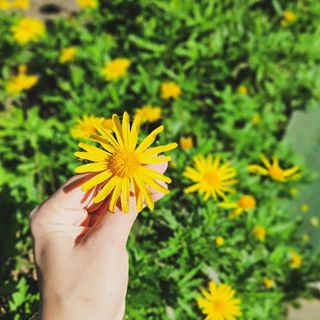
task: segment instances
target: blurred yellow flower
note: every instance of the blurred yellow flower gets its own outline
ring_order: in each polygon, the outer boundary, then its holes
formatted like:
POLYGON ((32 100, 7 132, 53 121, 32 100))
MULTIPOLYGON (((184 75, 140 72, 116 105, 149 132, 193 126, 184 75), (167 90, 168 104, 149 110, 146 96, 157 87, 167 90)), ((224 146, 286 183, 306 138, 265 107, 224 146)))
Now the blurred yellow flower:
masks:
POLYGON ((38 76, 34 75, 26 75, 27 69, 28 68, 24 65, 20 65, 18 69, 18 74, 10 79, 7 84, 6 89, 9 94, 17 95, 18 94, 25 90, 28 90, 32 88, 38 81, 38 76))
POLYGON ((180 86, 174 82, 172 81, 168 82, 163 82, 161 86, 161 97, 165 100, 167 100, 171 98, 175 99, 179 97, 181 95, 182 91, 180 86))
POLYGON ((77 50, 77 48, 73 47, 67 47, 69 48, 64 48, 62 49, 60 54, 59 61, 60 63, 64 63, 74 61, 77 50))
POLYGON ((95 9, 97 8, 99 3, 98 4, 98 0, 77 0, 77 2, 78 6, 82 9, 95 9))
POLYGON ((19 43, 23 45, 25 45, 32 41, 36 41, 43 37, 46 29, 44 24, 41 20, 33 18, 27 17, 20 19, 17 24, 12 27, 11 30, 14 39, 19 43))
POLYGON ((244 85, 240 85, 238 88, 238 92, 243 95, 249 94, 248 93, 248 88, 244 85))
POLYGON ((310 209, 308 204, 304 203, 300 206, 300 211, 303 213, 307 213, 309 210, 310 209))
POLYGON ((162 115, 162 110, 160 107, 156 106, 148 105, 143 106, 143 107, 135 109, 135 116, 139 116, 141 120, 140 119, 141 123, 145 123, 147 122, 152 123, 157 121, 161 119, 162 115))
POLYGON ((96 129, 95 127, 97 123, 102 124, 100 123, 105 123, 106 119, 102 117, 97 117, 92 115, 86 116, 88 115, 84 115, 82 118, 80 117, 76 119, 76 123, 74 127, 71 130, 71 135, 75 138, 89 138, 94 134, 96 133, 96 129))
POLYGON ((216 246, 217 245, 218 246, 222 246, 223 245, 225 241, 223 237, 219 236, 215 239, 216 246))
POLYGON ((5 10, 9 10, 11 9, 11 5, 9 1, 7 0, 0 0, 0 10, 7 11, 5 10))
POLYGON ((186 150, 193 148, 193 138, 190 136, 184 136, 186 137, 181 137, 179 143, 181 149, 186 150))
POLYGON ((229 217, 230 219, 234 219, 245 211, 247 210, 254 209, 256 206, 256 202, 255 198, 251 195, 242 195, 237 202, 223 202, 218 205, 220 208, 233 209, 235 209, 230 213, 229 217))
POLYGON ((210 281, 208 291, 204 289, 201 292, 202 296, 197 299, 197 303, 200 308, 202 312, 207 317, 204 319, 213 320, 234 320, 241 315, 240 304, 241 302, 239 298, 235 298, 236 291, 226 284, 217 284, 213 281, 210 281))
POLYGON ((28 10, 30 6, 30 1, 28 0, 15 0, 11 1, 11 8, 14 9, 28 10))
POLYGON ((126 75, 127 71, 131 64, 130 60, 126 58, 118 58, 106 63, 104 67, 101 70, 102 75, 107 79, 105 80, 113 81, 118 79, 125 75, 126 75))
POLYGON ((99 185, 102 187, 93 199, 94 203, 99 203, 109 197, 108 202, 109 211, 114 212, 117 202, 120 200, 123 212, 128 212, 129 208, 130 189, 134 192, 137 211, 140 212, 146 203, 150 210, 154 210, 154 201, 150 192, 150 188, 162 193, 167 194, 171 191, 164 187, 157 181, 168 183, 172 182, 170 178, 147 166, 149 164, 155 164, 170 161, 172 157, 168 156, 158 157, 157 155, 163 152, 172 150, 177 147, 176 142, 150 148, 159 133, 163 131, 164 127, 160 126, 154 130, 137 146, 139 131, 139 117, 135 117, 131 129, 129 115, 125 112, 121 123, 119 118, 115 113, 112 118, 113 124, 112 130, 107 130, 98 121, 95 126, 99 134, 91 136, 90 140, 98 142, 104 149, 80 142, 79 147, 86 151, 76 152, 75 154, 78 158, 92 162, 80 166, 76 168, 76 173, 94 173, 93 177, 82 185, 83 192, 90 190, 99 185))
POLYGON ((305 233, 304 233, 302 237, 302 239, 304 242, 308 242, 310 239, 310 238, 309 234, 305 233))
POLYGON ((297 18, 296 14, 294 12, 290 10, 285 10, 283 13, 282 19, 281 21, 281 25, 284 26, 285 26, 295 21, 297 18))
POLYGON ((185 189, 185 193, 189 193, 198 191, 199 193, 204 195, 204 199, 205 201, 212 197, 217 201, 219 197, 226 199, 225 192, 235 192, 235 190, 229 187, 239 182, 233 179, 236 175, 235 169, 228 163, 220 164, 220 157, 218 156, 214 158, 211 154, 206 158, 201 155, 194 157, 194 168, 189 166, 185 169, 184 176, 190 179, 196 183, 185 189))
POLYGON ((289 191, 291 195, 293 197, 294 197, 298 194, 299 190, 296 188, 292 187, 292 189, 291 187, 289 191))
POLYGON ((251 122, 256 125, 260 123, 261 122, 261 118, 260 114, 257 113, 255 114, 251 117, 251 122))
POLYGON ((274 286, 274 281, 272 279, 268 278, 264 278, 263 280, 264 286, 268 289, 273 288, 274 286))
POLYGON ((249 172, 267 176, 269 176, 274 180, 284 182, 288 180, 289 178, 293 178, 297 176, 295 175, 299 169, 299 167, 297 166, 293 166, 292 168, 285 170, 280 167, 278 158, 274 156, 273 159, 273 163, 271 164, 264 154, 261 154, 260 157, 261 160, 265 166, 266 167, 264 167, 257 165, 249 165, 248 168, 249 172))
POLYGON ((266 231, 264 227, 260 225, 258 225, 254 227, 253 232, 254 236, 260 241, 264 241, 266 237, 266 231))
POLYGON ((319 219, 315 216, 314 216, 310 218, 310 222, 311 226, 316 227, 320 226, 319 225, 319 219))
POLYGON ((302 263, 302 257, 297 253, 293 251, 290 254, 290 264, 291 268, 296 269, 300 268, 300 267, 302 263))

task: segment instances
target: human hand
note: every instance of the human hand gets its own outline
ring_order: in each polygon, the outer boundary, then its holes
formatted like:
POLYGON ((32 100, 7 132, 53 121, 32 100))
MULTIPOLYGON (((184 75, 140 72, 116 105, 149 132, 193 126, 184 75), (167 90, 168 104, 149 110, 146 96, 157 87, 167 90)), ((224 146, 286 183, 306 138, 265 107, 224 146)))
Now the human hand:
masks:
MULTIPOLYGON (((34 250, 39 280, 41 296, 41 308, 40 315, 42 320, 70 320, 74 319, 111 320, 119 320, 123 318, 125 307, 125 299, 128 282, 128 257, 126 249, 126 245, 129 233, 138 213, 136 209, 135 199, 131 193, 130 198, 130 208, 127 214, 123 213, 118 205, 114 213, 107 212, 108 202, 106 201, 94 205, 92 199, 97 190, 93 189, 85 193, 81 192, 81 185, 92 176, 88 175, 80 175, 72 178, 45 202, 33 210, 31 217, 31 229, 34 241, 34 250)), ((167 170, 167 162, 150 166, 162 174, 167 170)), ((151 194, 154 201, 161 199, 164 195, 151 189, 151 194)))

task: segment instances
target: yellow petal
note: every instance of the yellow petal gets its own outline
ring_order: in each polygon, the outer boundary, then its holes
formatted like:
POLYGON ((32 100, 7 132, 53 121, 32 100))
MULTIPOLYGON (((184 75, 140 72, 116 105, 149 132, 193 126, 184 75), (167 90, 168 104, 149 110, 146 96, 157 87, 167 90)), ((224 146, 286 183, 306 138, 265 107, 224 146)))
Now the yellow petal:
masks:
POLYGON ((123 182, 122 190, 121 194, 121 198, 122 210, 126 213, 127 213, 129 209, 130 191, 130 184, 129 179, 124 179, 123 182))
POLYGON ((150 193, 147 189, 144 183, 138 175, 137 175, 133 177, 135 178, 134 179, 137 185, 137 186, 144 197, 149 208, 152 210, 154 209, 154 203, 151 197, 150 193))
POLYGON ((198 184, 195 184, 184 189, 185 193, 191 193, 196 191, 200 189, 201 188, 201 184, 200 183, 196 183, 198 184))
POLYGON ((107 157, 110 155, 107 152, 94 146, 87 144, 83 143, 79 143, 79 147, 92 154, 96 155, 100 157, 107 157))
POLYGON ((154 141, 159 133, 163 131, 164 127, 162 125, 151 132, 143 141, 138 147, 136 150, 136 153, 141 153, 145 151, 154 141))
POLYGON ((91 163, 87 164, 77 167, 75 170, 76 173, 83 173, 94 172, 98 172, 102 171, 106 169, 106 165, 103 163, 91 163))
POLYGON ((84 192, 89 190, 99 184, 106 180, 112 175, 110 171, 104 171, 96 175, 92 178, 86 182, 82 185, 82 189, 84 192))
POLYGON ((135 116, 131 129, 131 136, 129 148, 130 150, 134 150, 136 146, 138 139, 139 130, 140 126, 140 118, 139 116, 135 116))
POLYGON ((125 147, 128 148, 129 148, 130 142, 130 129, 129 116, 127 112, 124 112, 123 116, 122 125, 122 134, 124 142, 125 147))
POLYGON ((111 178, 103 187, 97 195, 96 195, 94 199, 94 203, 98 203, 105 199, 112 191, 116 185, 117 179, 113 178, 111 178))
POLYGON ((106 149, 109 153, 113 153, 115 152, 115 148, 110 144, 109 144, 108 140, 105 139, 100 136, 96 135, 92 135, 89 139, 96 142, 100 143, 102 147, 106 149))
POLYGON ((268 171, 264 168, 260 166, 256 165, 249 165, 248 167, 248 171, 252 173, 257 173, 263 175, 268 175, 268 171))
POLYGON ((164 157, 144 157, 144 158, 140 160, 139 159, 140 163, 145 164, 156 164, 160 163, 167 162, 171 161, 171 157, 170 156, 166 156, 164 157))
POLYGON ((269 168, 271 167, 271 163, 270 162, 264 154, 261 154, 260 157, 261 160, 266 167, 269 168))
POLYGON ((177 143, 171 143, 166 145, 154 147, 147 150, 140 155, 142 157, 148 157, 152 155, 157 154, 168 151, 175 149, 178 145, 177 143))
POLYGON ((151 178, 157 179, 158 180, 163 181, 167 183, 171 183, 171 179, 168 177, 154 170, 147 167, 142 167, 141 170, 142 173, 149 176, 151 178))
POLYGON ((114 178, 116 181, 117 179, 115 187, 112 193, 111 199, 109 207, 109 210, 112 212, 114 212, 114 210, 116 203, 119 198, 122 189, 123 183, 123 182, 121 178, 114 178))
POLYGON ((100 156, 96 155, 86 152, 75 152, 74 155, 79 158, 82 159, 91 161, 96 162, 103 162, 105 158, 100 156))
POLYGON ((297 166, 295 166, 289 169, 285 170, 284 171, 284 175, 285 177, 289 177, 296 173, 299 169, 299 167, 297 166))
POLYGON ((118 115, 114 114, 112 117, 113 127, 113 131, 114 131, 118 142, 121 148, 125 147, 124 146, 122 131, 122 129, 120 121, 118 115))
POLYGON ((155 190, 160 192, 164 194, 166 194, 170 193, 169 189, 166 188, 162 186, 157 182, 154 180, 150 178, 146 175, 142 175, 142 178, 145 183, 155 190))

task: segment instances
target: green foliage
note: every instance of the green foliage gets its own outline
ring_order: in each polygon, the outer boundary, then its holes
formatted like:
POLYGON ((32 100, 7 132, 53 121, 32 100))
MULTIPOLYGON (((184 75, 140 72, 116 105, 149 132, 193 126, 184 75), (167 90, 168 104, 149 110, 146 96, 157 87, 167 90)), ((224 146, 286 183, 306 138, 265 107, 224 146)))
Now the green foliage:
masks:
MULTIPOLYGON (((247 0, 202 1, 160 0, 101 1, 99 10, 84 11, 75 17, 59 19, 47 24, 47 36, 38 42, 22 46, 15 43, 9 28, 19 19, 20 14, 0 14, 0 198, 1 206, 0 243, 3 250, 0 279, 1 285, 0 311, 5 319, 24 319, 38 309, 38 295, 32 260, 32 245, 28 226, 29 212, 71 176, 77 163, 72 154, 77 148, 77 142, 69 135, 76 118, 84 114, 109 117, 115 112, 119 114, 126 110, 133 115, 136 108, 146 104, 162 106, 165 131, 160 138, 160 142, 178 141, 181 136, 192 134, 196 145, 189 151, 180 149, 171 152, 175 163, 167 172, 173 179, 172 192, 157 204, 154 212, 143 211, 133 229, 128 246, 130 257, 130 280, 126 313, 128 319, 198 319, 202 317, 195 300, 211 278, 234 286, 242 302, 243 320, 284 319, 287 304, 302 296, 310 297, 309 283, 319 279, 319 257, 312 252, 314 244, 302 241, 301 218, 292 204, 290 188, 302 188, 312 179, 308 158, 293 153, 286 141, 281 141, 294 110, 313 110, 319 107, 320 91, 319 53, 320 47, 320 4, 317 0, 269 1, 247 0), (239 184, 237 188, 239 194, 251 194, 257 199, 257 208, 232 220, 228 218, 229 212, 218 207, 213 200, 205 202, 196 194, 184 194, 183 189, 191 183, 182 174, 195 154, 217 154, 234 165, 238 173, 239 184), (297 164, 302 166, 302 178, 283 183, 248 173, 246 165, 258 163, 261 151, 270 156, 277 154, 284 168, 297 164), (5 86, 21 63, 28 65, 28 74, 39 75, 39 81, 32 89, 17 96, 9 95, 5 86), (107 82, 100 73, 105 62, 119 57, 125 57, 132 61, 128 74, 117 81, 107 82), (175 81, 183 90, 180 98, 167 101, 161 99, 160 87, 163 81, 175 81), (59 63, 60 50, 70 46, 78 47, 75 61, 63 64, 59 63), (301 269, 290 268, 290 253, 295 249, 303 258, 301 269), (252 235, 252 228, 261 224, 267 231, 266 241, 260 242, 252 235), (285 26, 280 23, 285 9, 291 9, 297 16, 296 20, 285 26), (263 283, 265 277, 273 279, 275 287, 267 289, 263 283), (216 246, 215 240, 218 235, 225 239, 224 246, 216 246), (248 93, 241 93, 237 88, 242 85, 247 87, 248 93)), ((146 124, 141 128, 144 135, 153 128, 155 124, 146 124)), ((232 195, 229 200, 237 201, 238 195, 232 195)), ((319 120, 314 129, 319 133, 319 120)), ((308 136, 302 143, 307 146, 308 136)))

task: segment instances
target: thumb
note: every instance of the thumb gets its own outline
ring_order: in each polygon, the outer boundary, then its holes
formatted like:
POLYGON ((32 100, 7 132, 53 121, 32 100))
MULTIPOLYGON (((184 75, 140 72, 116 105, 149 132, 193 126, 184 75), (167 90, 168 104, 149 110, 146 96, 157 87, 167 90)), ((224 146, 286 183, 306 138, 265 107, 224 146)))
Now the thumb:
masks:
MULTIPOLYGON (((104 244, 109 245, 120 247, 125 247, 127 242, 128 237, 131 229, 138 215, 136 208, 136 203, 134 195, 130 197, 130 209, 128 213, 124 213, 117 207, 114 212, 115 213, 110 213, 107 209, 109 204, 107 200, 101 205, 97 211, 97 215, 102 218, 97 220, 97 222, 83 240, 88 243, 92 242, 94 243, 98 242, 99 246, 104 244)), ((164 173, 168 166, 168 162, 165 162, 154 165, 152 165, 152 169, 157 171, 160 173, 164 173)), ((154 192, 153 193, 151 189, 151 195, 154 201, 161 199, 163 195, 158 192, 154 192)))

